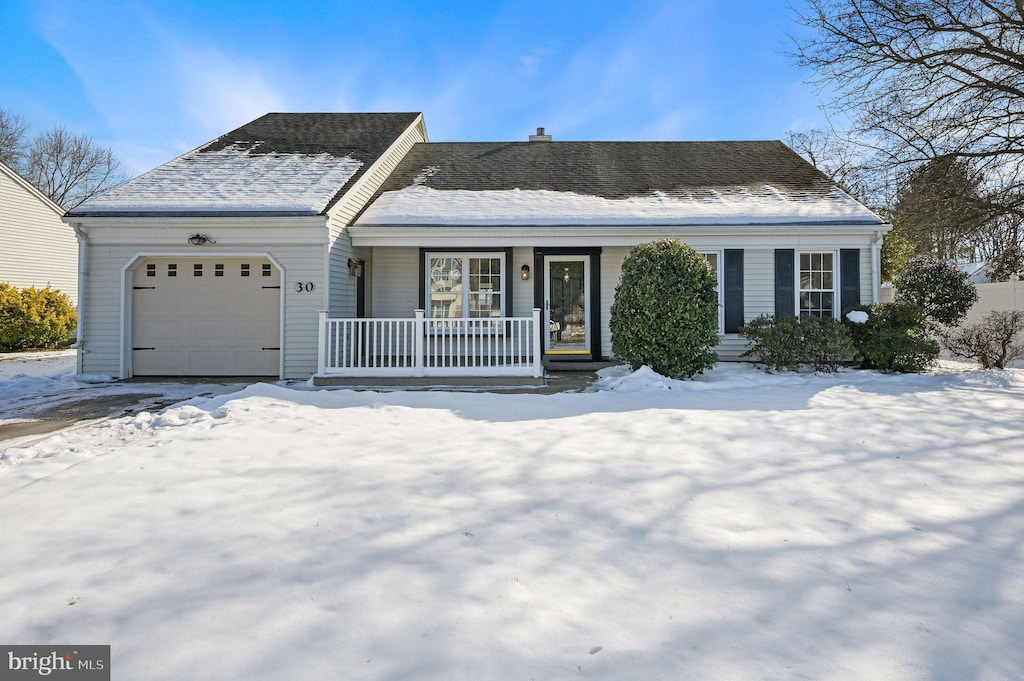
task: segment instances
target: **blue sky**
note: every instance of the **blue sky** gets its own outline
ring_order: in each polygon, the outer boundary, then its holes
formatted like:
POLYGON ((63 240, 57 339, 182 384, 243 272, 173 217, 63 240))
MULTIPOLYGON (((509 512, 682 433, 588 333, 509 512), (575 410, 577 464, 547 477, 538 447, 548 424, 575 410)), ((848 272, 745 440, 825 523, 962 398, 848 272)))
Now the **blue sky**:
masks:
POLYGON ((780 139, 787 130, 823 125, 818 96, 786 55, 788 34, 798 31, 785 0, 672 0, 661 2, 486 2, 413 2, 153 0, 0 0, 0 107, 25 117, 34 133, 57 124, 111 146, 135 173, 145 171, 269 111, 423 111, 431 141, 523 140, 540 125, 558 140, 657 140, 780 139))

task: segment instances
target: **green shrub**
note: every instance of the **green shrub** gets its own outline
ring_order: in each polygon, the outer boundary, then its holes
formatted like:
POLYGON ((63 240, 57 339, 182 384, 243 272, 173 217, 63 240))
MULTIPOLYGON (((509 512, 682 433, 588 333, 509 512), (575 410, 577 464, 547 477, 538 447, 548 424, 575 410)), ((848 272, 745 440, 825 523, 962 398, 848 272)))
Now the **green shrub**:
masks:
POLYGON ((754 356, 771 371, 794 370, 798 368, 803 356, 802 337, 799 331, 799 317, 786 316, 776 322, 772 315, 762 315, 746 323, 739 332, 751 345, 741 356, 754 356))
POLYGON ((845 322, 862 368, 875 369, 887 372, 912 373, 923 372, 933 365, 940 352, 939 343, 930 336, 926 316, 922 307, 908 302, 894 302, 894 303, 859 306, 853 309, 868 313, 868 319, 862 323, 845 322))
POLYGON ((801 364, 811 364, 816 371, 835 372, 843 363, 853 359, 854 349, 844 325, 834 319, 814 316, 786 316, 777 321, 772 316, 762 315, 744 325, 740 333, 750 342, 750 347, 742 356, 755 356, 770 370, 797 370, 801 364))
POLYGON ((959 325, 978 298, 977 290, 971 282, 968 274, 953 264, 925 256, 914 256, 907 261, 896 276, 893 283, 896 289, 895 302, 916 304, 921 307, 926 318, 937 324, 954 327, 959 325))
POLYGON ((613 353, 631 365, 634 371, 644 365, 665 376, 690 376, 712 366, 717 358, 712 349, 718 342, 718 308, 715 278, 708 265, 705 257, 678 241, 665 239, 636 246, 626 256, 610 312, 610 325, 613 353))
POLYGON ((44 348, 56 348, 68 345, 72 331, 76 328, 77 320, 75 308, 67 296, 54 289, 19 288, 0 282, 0 350, 5 352, 44 348))

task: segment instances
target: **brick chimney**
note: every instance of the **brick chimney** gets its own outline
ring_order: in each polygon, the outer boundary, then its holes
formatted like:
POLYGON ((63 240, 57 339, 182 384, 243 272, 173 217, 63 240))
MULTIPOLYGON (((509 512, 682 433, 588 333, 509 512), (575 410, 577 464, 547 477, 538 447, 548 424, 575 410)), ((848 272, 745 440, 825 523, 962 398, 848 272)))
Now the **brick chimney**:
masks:
POLYGON ((545 127, 537 127, 537 133, 529 136, 529 142, 548 142, 552 141, 551 135, 545 134, 545 127))

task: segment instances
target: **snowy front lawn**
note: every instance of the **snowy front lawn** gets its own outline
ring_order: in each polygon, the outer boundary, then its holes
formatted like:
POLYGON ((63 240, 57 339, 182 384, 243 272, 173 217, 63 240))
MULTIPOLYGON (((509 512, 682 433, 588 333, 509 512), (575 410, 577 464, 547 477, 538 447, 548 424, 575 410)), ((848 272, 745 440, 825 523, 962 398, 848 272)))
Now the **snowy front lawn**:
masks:
POLYGON ((983 372, 954 367, 926 376, 887 376, 866 372, 819 375, 765 375, 746 365, 728 365, 691 382, 671 382, 646 372, 607 377, 596 392, 544 396, 437 392, 314 392, 267 385, 51 437, 27 449, 8 450, 0 464, 0 640, 12 643, 111 644, 113 679, 227 681, 469 679, 769 679, 976 680, 1019 679, 1024 659, 1024 371, 983 372))

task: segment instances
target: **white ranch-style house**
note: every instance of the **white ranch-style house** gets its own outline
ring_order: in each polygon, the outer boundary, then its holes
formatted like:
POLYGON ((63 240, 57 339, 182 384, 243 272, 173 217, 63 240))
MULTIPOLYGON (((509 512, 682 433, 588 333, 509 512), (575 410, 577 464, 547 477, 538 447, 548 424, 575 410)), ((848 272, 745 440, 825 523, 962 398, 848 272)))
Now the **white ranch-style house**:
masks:
POLYGON ((0 281, 21 288, 33 287, 40 289, 49 287, 65 294, 74 302, 78 297, 78 244, 73 229, 60 220, 65 211, 8 166, 0 162, 0 281))
POLYGON ((64 217, 78 231, 83 255, 79 371, 120 376, 232 375, 365 380, 514 376, 539 380, 545 364, 610 358, 609 310, 623 259, 632 245, 660 238, 678 238, 706 256, 719 281, 721 359, 738 359, 745 348, 738 329, 759 314, 814 314, 838 317, 846 307, 879 300, 880 240, 890 227, 780 142, 555 142, 541 129, 526 142, 430 143, 420 113, 376 114, 268 114, 84 204, 64 217))

